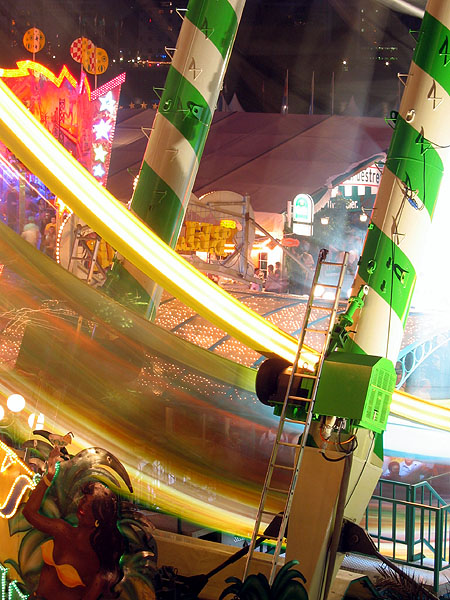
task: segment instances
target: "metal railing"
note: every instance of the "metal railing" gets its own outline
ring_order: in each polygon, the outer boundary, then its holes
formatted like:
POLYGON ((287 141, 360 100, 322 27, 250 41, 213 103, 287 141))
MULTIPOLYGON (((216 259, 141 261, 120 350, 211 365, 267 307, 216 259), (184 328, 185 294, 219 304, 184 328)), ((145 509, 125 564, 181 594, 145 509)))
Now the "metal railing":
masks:
POLYGON ((371 536, 380 553, 403 565, 433 571, 433 588, 437 593, 439 586, 439 576, 441 571, 450 567, 450 506, 433 488, 427 481, 411 484, 380 479, 374 494, 366 510, 364 526, 371 536))

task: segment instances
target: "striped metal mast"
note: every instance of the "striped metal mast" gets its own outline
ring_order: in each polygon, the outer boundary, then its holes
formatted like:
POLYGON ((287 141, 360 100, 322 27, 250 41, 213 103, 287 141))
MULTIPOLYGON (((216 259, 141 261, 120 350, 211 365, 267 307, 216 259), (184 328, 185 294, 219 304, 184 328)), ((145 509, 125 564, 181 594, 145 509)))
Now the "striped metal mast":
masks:
MULTIPOLYGON (((190 0, 180 32, 145 153, 136 187, 131 202, 131 210, 138 216, 171 247, 175 247, 187 207, 218 98, 244 6, 246 0, 190 0)), ((131 295, 137 304, 150 319, 154 317, 162 290, 156 283, 147 279, 128 261, 120 260, 114 267, 107 283, 108 292, 119 300, 131 295)))
MULTIPOLYGON (((450 2, 446 0, 429 0, 426 9, 398 114, 391 113, 394 131, 353 289, 354 297, 364 284, 369 287, 363 308, 355 314, 351 333, 343 349, 347 353, 365 354, 389 358, 395 365, 400 348, 416 280, 416 273, 428 238, 450 144, 450 2)), ((288 539, 286 560, 297 559, 308 581, 308 591, 312 600, 322 600, 328 592, 330 583, 340 563, 340 554, 335 562, 329 551, 341 525, 334 519, 340 503, 343 507, 343 517, 356 523, 360 522, 382 470, 383 458, 382 434, 376 434, 360 427, 357 431, 358 448, 353 455, 349 473, 338 463, 327 463, 319 457, 320 452, 312 448, 302 464, 289 523, 289 532, 295 531, 288 539), (342 499, 342 488, 346 491, 342 499)), ((314 424, 317 430, 311 432, 318 439, 318 424, 314 424)))
POLYGON ((416 280, 416 274, 428 237, 450 143, 450 46, 450 3, 443 0, 430 0, 427 6, 398 114, 392 114, 395 127, 373 213, 353 289, 358 290, 364 283, 370 287, 364 308, 356 319, 346 351, 385 356, 395 363, 399 352, 416 280))

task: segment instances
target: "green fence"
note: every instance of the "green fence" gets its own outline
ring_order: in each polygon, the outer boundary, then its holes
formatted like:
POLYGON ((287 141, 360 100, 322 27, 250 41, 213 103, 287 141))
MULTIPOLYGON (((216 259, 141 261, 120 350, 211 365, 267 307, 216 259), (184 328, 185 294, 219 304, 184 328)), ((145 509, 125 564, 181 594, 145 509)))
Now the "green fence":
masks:
POLYGON ((434 591, 439 589, 439 575, 441 571, 450 567, 449 559, 450 537, 449 521, 450 507, 428 482, 424 481, 413 485, 380 479, 374 494, 366 510, 365 527, 373 539, 380 553, 404 565, 433 571, 434 591))

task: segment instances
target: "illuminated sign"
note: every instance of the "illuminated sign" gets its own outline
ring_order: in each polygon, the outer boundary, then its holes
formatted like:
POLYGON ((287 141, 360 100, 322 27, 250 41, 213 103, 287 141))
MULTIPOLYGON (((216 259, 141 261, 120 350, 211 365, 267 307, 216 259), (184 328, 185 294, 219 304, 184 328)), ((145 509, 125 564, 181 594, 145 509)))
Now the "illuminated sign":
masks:
MULTIPOLYGON (((235 229, 228 226, 218 225, 214 225, 210 223, 204 223, 192 221, 186 221, 184 225, 184 234, 180 235, 176 247, 176 251, 183 253, 190 252, 207 252, 216 254, 216 256, 223 256, 225 249, 225 244, 231 240, 234 234, 235 229)), ((236 225, 233 221, 227 221, 227 223, 233 223, 236 225)))
POLYGON ((313 217, 314 205, 312 197, 307 194, 298 194, 294 199, 292 203, 292 211, 293 233, 306 236, 311 236, 313 232, 313 217))
POLYGON ((374 164, 359 172, 350 177, 331 190, 331 196, 328 204, 329 208, 337 208, 346 209, 350 211, 361 211, 361 204, 365 207, 373 205, 382 175, 382 163, 374 163, 374 164))
POLYGON ((237 226, 235 221, 231 220, 223 219, 220 222, 220 226, 225 228, 232 229, 236 229, 237 226))
POLYGON ((86 74, 82 72, 79 83, 64 65, 58 77, 40 63, 28 60, 17 62, 17 69, 0 69, 0 77, 4 78, 8 85, 27 107, 42 123, 102 185, 106 185, 117 114, 121 86, 125 79, 125 73, 121 74, 91 92, 86 74))
POLYGON ((374 187, 378 187, 381 179, 381 170, 374 166, 371 166, 357 173, 344 182, 339 185, 361 185, 374 187))
MULTIPOLYGON (((67 80, 72 87, 76 89, 78 85, 76 80, 64 64, 59 76, 55 76, 49 69, 39 63, 28 60, 24 61, 17 61, 17 69, 10 69, 0 68, 0 77, 5 78, 15 78, 26 77, 31 74, 42 75, 57 87, 60 88, 63 82, 67 80)), ((86 79, 85 82, 86 89, 89 98, 91 93, 89 84, 86 79)))

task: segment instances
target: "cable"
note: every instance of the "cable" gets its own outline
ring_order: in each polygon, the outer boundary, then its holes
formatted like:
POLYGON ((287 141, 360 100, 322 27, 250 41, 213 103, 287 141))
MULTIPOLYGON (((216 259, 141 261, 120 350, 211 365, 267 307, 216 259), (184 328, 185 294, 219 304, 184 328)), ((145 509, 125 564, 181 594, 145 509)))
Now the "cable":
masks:
MULTIPOLYGON (((342 443, 352 443, 352 446, 348 449, 342 448, 341 442, 339 440, 337 444, 339 446, 342 453, 343 453, 341 457, 335 458, 327 457, 324 450, 320 451, 320 453, 324 459, 330 462, 339 462, 343 460, 350 455, 354 453, 358 446, 358 441, 356 435, 353 435, 350 439, 342 443)), ((339 430, 339 437, 341 433, 341 429, 339 430)), ((332 442, 335 443, 337 442, 332 442)))

